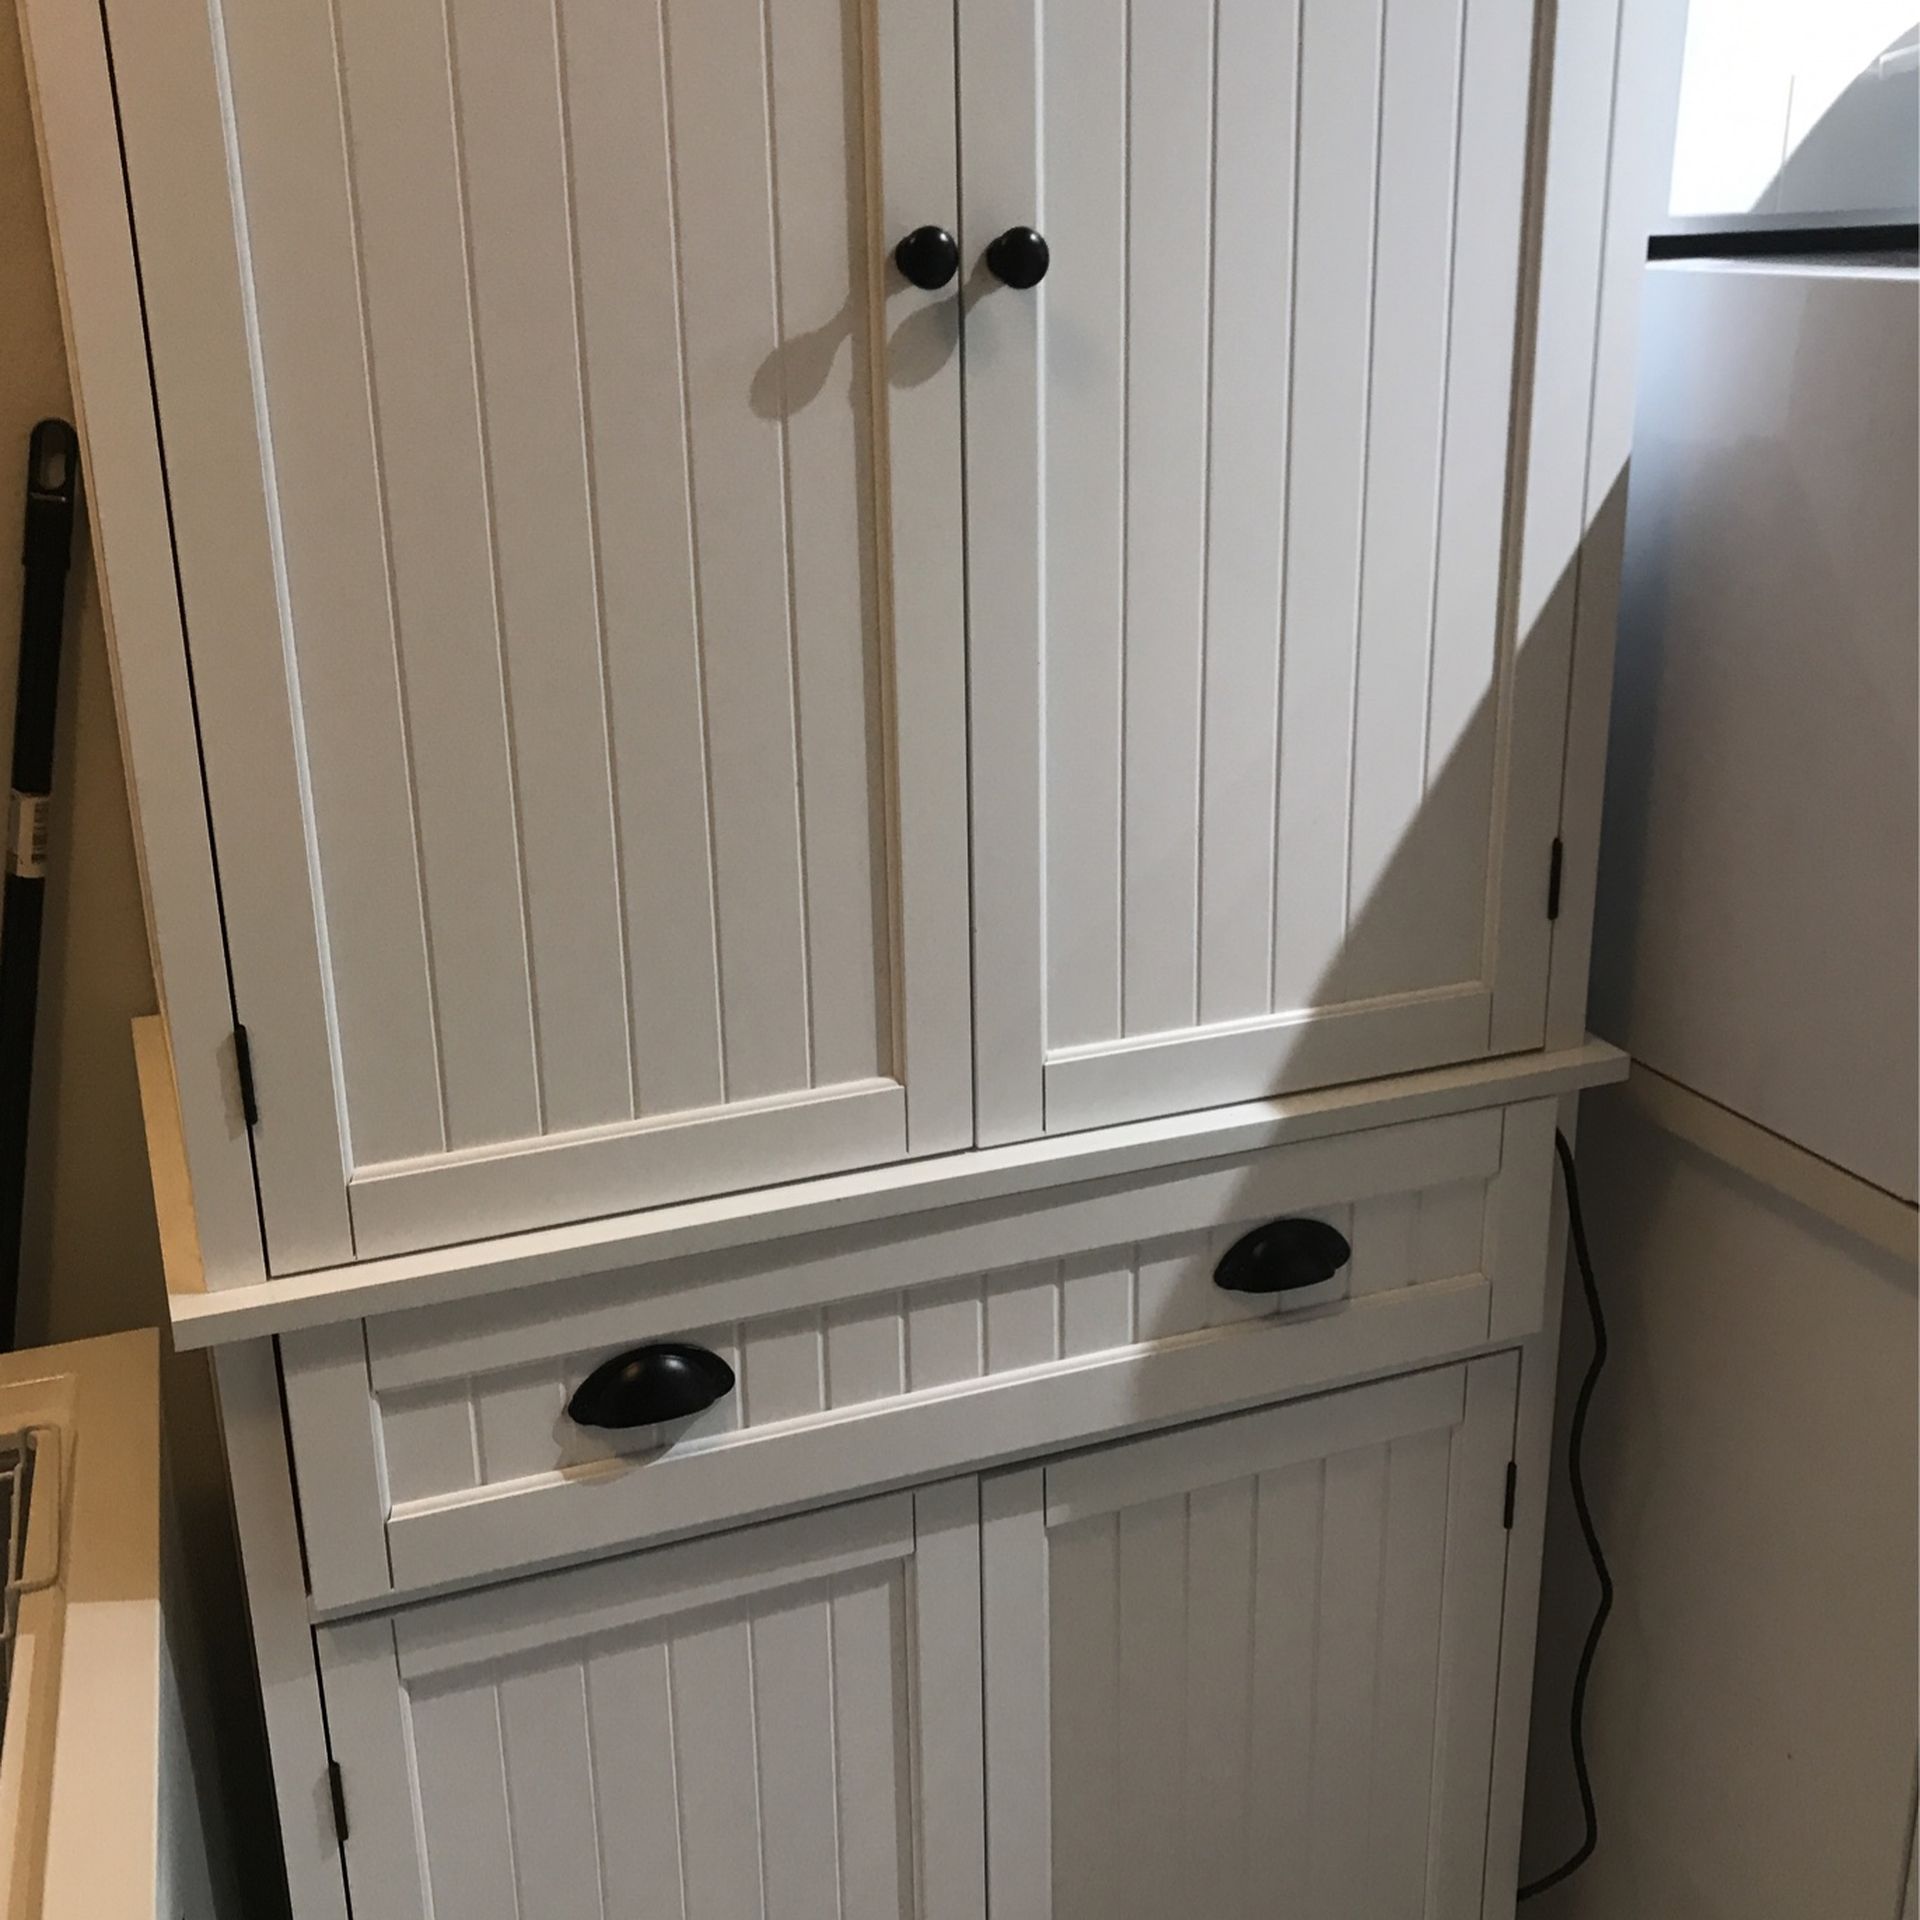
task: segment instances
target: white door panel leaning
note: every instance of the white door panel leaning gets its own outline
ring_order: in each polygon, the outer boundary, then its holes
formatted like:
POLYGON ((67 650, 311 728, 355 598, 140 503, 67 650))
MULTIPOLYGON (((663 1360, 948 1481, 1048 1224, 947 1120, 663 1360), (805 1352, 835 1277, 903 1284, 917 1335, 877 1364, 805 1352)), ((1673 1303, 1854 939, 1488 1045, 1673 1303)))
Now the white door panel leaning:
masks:
POLYGON ((522 1920, 647 1914, 651 1920, 961 1920, 982 1910, 977 1494, 971 1481, 883 1499, 318 1631, 329 1723, 349 1821, 345 1852, 356 1920, 522 1920))
MULTIPOLYGON (((236 978, 261 1069, 263 1126, 294 1101, 335 1106, 355 1251, 363 1256, 959 1145, 970 1139, 965 930, 957 300, 908 287, 886 264, 893 225, 956 221, 950 19, 935 0, 665 0, 661 2, 458 0, 243 1, 219 10, 217 66, 283 631, 233 630, 188 598, 190 638, 204 678, 241 647, 282 655, 298 768, 214 699, 206 719, 211 794, 232 913, 315 916, 335 1085, 275 1083, 281 1025, 313 1017, 293 980, 236 978), (269 845, 236 819, 256 781, 297 782, 306 845, 269 845), (895 560, 905 557, 914 592, 894 607, 895 560)), ((339 1183, 338 1166, 289 1176, 339 1183)))
MULTIPOLYGON (((971 243, 1013 223, 1034 223, 1051 242, 1052 269, 1029 293, 974 275, 966 318, 981 1122, 988 1140, 1130 1118, 1486 1053, 1496 992, 1545 1008, 1539 957, 1502 971, 1497 895, 1512 648, 1503 631, 1502 564, 1535 13, 1527 0, 980 0, 961 9, 962 160, 971 243)), ((1545 897, 1545 838, 1527 826, 1545 897)))
POLYGON ((996 1920, 1157 1920, 1182 1911, 1246 1920, 1277 1911, 1383 1920, 1467 1920, 1480 1914, 1506 1543, 1502 1511, 1518 1362, 1507 1354, 1174 1432, 987 1479, 982 1493, 990 1898, 996 1920))

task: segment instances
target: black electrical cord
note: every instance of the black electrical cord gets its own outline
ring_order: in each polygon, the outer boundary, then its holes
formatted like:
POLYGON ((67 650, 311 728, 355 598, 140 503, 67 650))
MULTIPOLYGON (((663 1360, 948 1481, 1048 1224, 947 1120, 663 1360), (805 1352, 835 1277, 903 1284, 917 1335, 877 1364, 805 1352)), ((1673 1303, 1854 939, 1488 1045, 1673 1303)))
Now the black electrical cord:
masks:
POLYGON ((1584 1838, 1564 1863, 1520 1888, 1516 1898, 1523 1902, 1571 1877, 1595 1851, 1598 1838, 1597 1812, 1585 1747, 1584 1720, 1587 1691, 1599 1642, 1613 1605, 1614 1587, 1590 1508, 1583 1472, 1583 1441, 1592 1399, 1608 1353, 1607 1333, 1585 1229, 1573 1156, 1564 1134, 1556 1132, 1556 1150, 1567 1193, 1570 1236, 1592 1326, 1593 1354, 1576 1399, 1568 1441, 1569 1481, 1578 1522, 1599 1586, 1599 1598, 1577 1666, 1572 1692, 1570 1737, 1573 1763, 1584 1816, 1584 1838))

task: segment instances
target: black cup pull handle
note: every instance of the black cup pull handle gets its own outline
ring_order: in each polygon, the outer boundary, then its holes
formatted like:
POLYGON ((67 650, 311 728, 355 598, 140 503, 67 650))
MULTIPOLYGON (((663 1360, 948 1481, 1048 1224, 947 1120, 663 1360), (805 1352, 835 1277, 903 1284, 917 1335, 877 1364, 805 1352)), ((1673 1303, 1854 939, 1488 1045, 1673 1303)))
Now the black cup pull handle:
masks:
POLYGON ((607 1360, 583 1380, 568 1401, 567 1412, 576 1425, 608 1429, 628 1429, 689 1418, 712 1406, 735 1387, 735 1371, 722 1357, 694 1344, 656 1343, 631 1350, 607 1360))
POLYGON ((1310 1218, 1282 1218, 1254 1228, 1233 1244, 1217 1263, 1213 1278, 1222 1289, 1254 1294, 1280 1294, 1321 1284, 1332 1278, 1351 1259, 1351 1247, 1344 1235, 1326 1221, 1310 1218))

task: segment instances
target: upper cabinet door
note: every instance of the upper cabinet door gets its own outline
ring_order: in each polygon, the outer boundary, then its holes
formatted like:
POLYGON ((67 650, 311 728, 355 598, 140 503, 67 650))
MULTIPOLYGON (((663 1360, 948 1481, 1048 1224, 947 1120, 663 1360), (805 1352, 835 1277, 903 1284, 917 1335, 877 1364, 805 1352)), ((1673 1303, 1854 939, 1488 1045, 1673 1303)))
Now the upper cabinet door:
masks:
POLYGON ((252 1035, 264 1217, 276 1272, 965 1145, 971 1140, 957 286, 924 292, 891 265, 896 238, 920 224, 957 228, 952 16, 946 0, 239 0, 214 11, 115 4, 115 53, 130 82, 127 134, 239 1014, 252 1035))
POLYGON ((959 10, 963 185, 973 266, 967 286, 967 411, 980 1131, 983 1141, 1133 1118, 1535 1045, 1543 1033, 1549 856, 1557 817, 1561 714, 1516 720, 1516 641, 1503 577, 1535 12, 1532 0, 970 0, 959 10), (1043 232, 1051 266, 1030 290, 1005 283, 980 256, 987 238, 1017 224, 1043 232), (1504 866, 1530 925, 1501 909, 1504 866))

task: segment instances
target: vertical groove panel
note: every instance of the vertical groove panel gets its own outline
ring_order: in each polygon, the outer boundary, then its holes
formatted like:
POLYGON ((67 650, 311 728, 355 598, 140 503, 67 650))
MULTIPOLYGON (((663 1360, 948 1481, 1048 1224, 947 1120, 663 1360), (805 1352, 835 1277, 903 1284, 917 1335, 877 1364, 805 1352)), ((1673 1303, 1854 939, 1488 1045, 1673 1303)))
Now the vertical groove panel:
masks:
POLYGON ((832 1646, 830 1639, 830 1603, 825 1591, 817 1590, 765 1611, 751 1622, 766 1920, 828 1920, 841 1908, 836 1808, 832 1646))
POLYGON ((469 1920, 518 1920, 501 1724, 494 1686, 469 1680, 456 1690, 414 1696, 411 1714, 420 1788, 422 1826, 428 1838, 427 1865, 434 1914, 469 1920))
POLYGON ((754 1424, 784 1420, 821 1411, 827 1405, 823 1319, 820 1311, 808 1309, 751 1321, 742 1328, 743 1394, 754 1424))
POLYGON ((487 497, 468 301, 448 43, 437 11, 339 0, 338 21, 360 220, 370 379, 387 505, 394 611, 411 737, 420 855, 444 1080, 447 1144, 456 1148, 522 1137, 538 1131, 539 1115, 515 817, 493 595, 487 497))
POLYGON ((1192 0, 1131 0, 1129 79, 1126 446, 1123 965, 1123 1031, 1133 1035, 1190 1026, 1196 1018, 1199 690, 1203 612, 1209 357, 1208 299, 1211 226, 1212 31, 1192 0))
POLYGON ((595 1778, 589 1746, 583 1669, 571 1662, 508 1673, 500 1680, 499 1695, 512 1852, 519 1911, 525 1920, 605 1920, 595 1815, 595 1778))
MULTIPOLYGON (((1382 64, 1378 204, 1353 776, 1354 797, 1345 939, 1340 968, 1342 998, 1363 998, 1453 983, 1463 978, 1424 938, 1433 913, 1477 871, 1472 846, 1432 838, 1424 806, 1451 267, 1455 213, 1454 168, 1462 0, 1387 0, 1382 64)), ((1465 825, 1484 839, 1485 817, 1465 825)))
POLYGON ((1121 1667, 1119 1848, 1124 1896, 1121 1911, 1136 1920, 1154 1920, 1183 1911, 1185 1896, 1180 1869, 1186 1755, 1178 1733, 1185 1720, 1188 1578, 1186 1498, 1178 1495, 1124 1510, 1118 1515, 1121 1667))
POLYGON ((1252 1717, 1252 1653, 1255 1606, 1253 1554, 1257 1488, 1254 1479, 1197 1491, 1189 1497, 1188 1612, 1185 1813, 1183 1823, 1185 1900, 1188 1911, 1217 1920, 1243 1920, 1241 1862, 1248 1829, 1249 1798, 1254 1785, 1247 1768, 1252 1717))
POLYGON ((1121 691, 1125 381, 1124 364, 1127 74, 1115 0, 1051 0, 1042 13, 1045 227, 1063 243, 1044 283, 1046 489, 1044 498, 1046 719, 1044 804, 1047 827, 1047 1042, 1057 1047, 1120 1035, 1121 691))
POLYGON ((1296 372, 1291 408, 1278 810, 1274 1008, 1308 1007, 1329 996, 1345 925, 1346 857, 1352 772, 1350 754, 1368 400, 1381 18, 1379 0, 1302 0, 1300 139, 1303 157, 1297 213, 1293 361, 1296 372))
POLYGON ((985 1285, 985 1340, 982 1370, 989 1373, 1041 1364, 1059 1357, 1059 1300, 1056 1263, 1046 1262, 1000 1271, 989 1277, 985 1285))
POLYGON ((680 222, 680 257, 715 858, 721 998, 728 1098, 739 1099, 805 1087, 809 1075, 799 831, 781 422, 750 404, 761 370, 776 351, 773 177, 767 109, 767 55, 758 0, 667 0, 669 81, 680 222))
POLYGON ((907 1385, 912 1392, 979 1377, 984 1363, 983 1281, 976 1276, 921 1289, 912 1295, 907 1310, 907 1385))
POLYGON ((1050 1611, 1050 1689, 1054 1872, 1052 1920, 1113 1920, 1127 1909, 1120 1872, 1120 1651, 1119 1519, 1109 1514, 1065 1527, 1050 1536, 1047 1586, 1050 1611))
POLYGON ((587 475, 571 238, 573 224, 554 18, 549 9, 454 0, 449 9, 469 235, 477 369, 493 522, 494 561, 511 744, 515 766, 544 1129, 555 1131, 631 1117, 632 1108, 623 943, 612 813, 602 651, 587 475))
POLYGON ((1368 1913, 1380 1920, 1422 1920, 1426 1907, 1428 1847, 1432 1809, 1441 1612, 1447 1528, 1451 1432, 1440 1431, 1398 1439, 1389 1447, 1380 1630, 1381 1660, 1375 1711, 1374 1759, 1368 1834, 1372 1895, 1368 1913))
POLYGON ((1134 1264, 1139 1340, 1150 1341, 1206 1324, 1214 1288, 1195 1255, 1204 1253, 1205 1236, 1182 1235, 1141 1243, 1136 1250, 1134 1264))
POLYGON ((1374 1716, 1379 1663, 1387 1448, 1381 1445, 1338 1455, 1326 1462, 1315 1669, 1310 1910, 1326 1920, 1376 1920, 1368 1906, 1368 1817, 1373 1760, 1374 1716))
POLYGON ((570 132, 584 399, 591 432, 593 500, 625 912, 636 1113, 653 1115, 719 1103, 722 1084, 705 741, 693 569, 693 521, 678 282, 679 250, 669 156, 661 0, 560 0, 570 132))
POLYGON ((674 1726, 687 1920, 757 1920, 762 1913, 755 1733, 748 1626, 734 1618, 674 1638, 671 1665, 671 1708, 674 1726))
POLYGON ((273 463, 288 599, 299 611, 295 643, 340 1055, 354 1159, 372 1161, 441 1149, 445 1140, 413 783, 389 566, 385 486, 375 445, 348 122, 331 7, 322 0, 271 12, 239 7, 223 16, 264 376, 273 400, 273 463))
POLYGON ((1400 1289, 1414 1283, 1414 1236, 1418 1210, 1418 1196, 1413 1194, 1382 1195, 1355 1204, 1352 1209, 1351 1238, 1353 1249, 1350 1290, 1354 1297, 1400 1289))
POLYGON ((1062 1262, 1061 1293, 1061 1339, 1063 1355, 1073 1356, 1097 1352, 1130 1343, 1134 1336, 1132 1304, 1133 1276, 1125 1248, 1084 1256, 1071 1256, 1062 1262))
MULTIPOLYGON (((1494 670, 1517 286, 1514 272, 1532 8, 1522 0, 1225 0, 1211 6, 1040 0, 1047 216, 1059 253, 1046 288, 1044 590, 1044 1020, 1056 1126, 1351 1075, 1390 1042, 1442 1059, 1484 1048, 1488 882, 1501 823, 1493 774, 1502 694, 1494 670), (1359 1005, 1364 1014, 1292 1037, 1226 1033, 1187 1053, 1185 1035, 1359 1005), (1107 1042, 1153 1034, 1175 1043, 1121 1066, 1100 1064, 1107 1042)), ((983 348, 970 387, 998 405, 1018 382, 983 348)))
POLYGON ((542 1363, 489 1379, 471 1384, 470 1393, 486 1484, 548 1470, 553 1463, 553 1437, 562 1419, 568 1393, 553 1367, 542 1363))
POLYGON ((453 1396, 440 1386, 382 1396, 379 1411, 381 1447, 385 1463, 389 1498, 395 1502, 443 1491, 457 1491, 476 1485, 465 1384, 453 1396))
POLYGON ((1219 0, 1211 333, 1212 376, 1208 490, 1206 670, 1200 823, 1199 1020, 1206 1023, 1266 1013, 1270 1004, 1281 566, 1290 375, 1299 0, 1219 0))
POLYGON ((826 1085, 891 1071, 891 1025, 887 981, 878 670, 870 317, 875 249, 869 230, 866 126, 859 0, 768 0, 773 126, 778 175, 777 236, 782 337, 757 376, 753 405, 773 409, 783 425, 789 504, 789 558, 803 843, 813 1084, 826 1085))
MULTIPOLYGON (((1316 1755, 1315 1691, 1323 1537, 1325 1469, 1315 1460, 1258 1476, 1253 1573, 1255 1600, 1252 1689, 1254 1708, 1248 1748, 1249 1822, 1245 1854, 1244 1904, 1248 1915, 1263 1915, 1276 1887, 1305 1888, 1311 1865, 1313 1837, 1313 1772, 1316 1755)), ((1320 1920, 1318 1908, 1303 1907, 1320 1920)))
POLYGON ((824 1321, 826 1404, 835 1408, 857 1405, 898 1394, 904 1390, 906 1313, 902 1299, 898 1295, 844 1303, 825 1310, 824 1321))
POLYGON ((680 1794, 675 1765, 675 1733, 669 1695, 669 1658, 664 1646, 646 1643, 595 1650, 588 1667, 587 1686, 590 1749, 601 1809, 598 1838, 606 1897, 606 1920, 684 1920, 679 1810, 680 1794))
POLYGON ((1467 0, 1463 45, 1443 474, 1426 755, 1430 833, 1454 849, 1462 869, 1423 930, 1433 965, 1467 978, 1483 969, 1498 710, 1503 540, 1513 408, 1513 373, 1533 39, 1538 12, 1532 0, 1467 0))
POLYGON ((905 1585, 896 1568, 885 1575, 836 1582, 833 1594, 833 1710, 841 1848, 840 1920, 892 1920, 911 1911, 912 1864, 910 1843, 906 1655, 905 1585))

